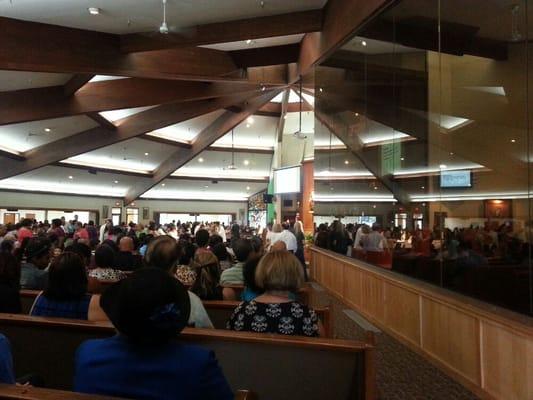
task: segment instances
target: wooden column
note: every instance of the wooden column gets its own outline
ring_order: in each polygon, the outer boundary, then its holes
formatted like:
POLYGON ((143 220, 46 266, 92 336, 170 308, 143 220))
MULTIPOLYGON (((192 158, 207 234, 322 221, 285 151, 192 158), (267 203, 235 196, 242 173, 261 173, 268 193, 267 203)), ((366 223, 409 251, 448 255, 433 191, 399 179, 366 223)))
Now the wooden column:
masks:
POLYGON ((303 179, 302 195, 299 212, 300 214, 300 218, 304 226, 304 230, 306 234, 314 232, 313 217, 311 206, 312 194, 314 190, 314 164, 313 160, 309 160, 302 163, 302 181, 303 179))

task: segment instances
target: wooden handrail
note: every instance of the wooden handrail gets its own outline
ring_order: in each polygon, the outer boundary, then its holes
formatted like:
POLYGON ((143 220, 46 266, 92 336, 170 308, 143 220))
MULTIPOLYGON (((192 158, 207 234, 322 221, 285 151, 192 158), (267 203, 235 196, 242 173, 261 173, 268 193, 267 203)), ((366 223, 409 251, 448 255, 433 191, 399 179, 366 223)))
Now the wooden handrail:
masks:
MULTIPOLYGON (((4 384, 0 384, 0 399, 27 400, 122 400, 127 400, 124 398, 90 394, 85 394, 61 390, 40 388, 28 386, 20 386, 4 384)), ((257 400, 257 397, 254 392, 247 390, 238 390, 235 394, 235 400, 257 400)))

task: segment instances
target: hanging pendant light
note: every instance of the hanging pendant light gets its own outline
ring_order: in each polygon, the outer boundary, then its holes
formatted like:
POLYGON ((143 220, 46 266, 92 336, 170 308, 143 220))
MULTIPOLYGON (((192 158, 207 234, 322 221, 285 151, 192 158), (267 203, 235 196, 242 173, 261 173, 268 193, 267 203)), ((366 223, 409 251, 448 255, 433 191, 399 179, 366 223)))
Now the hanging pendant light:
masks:
POLYGON ((232 147, 231 156, 231 161, 230 165, 228 165, 227 169, 230 170, 236 170, 237 168, 234 162, 234 129, 232 129, 231 135, 232 143, 231 149, 232 147))
POLYGON ((306 133, 302 132, 302 117, 303 107, 302 86, 302 79, 300 75, 299 86, 299 129, 295 132, 293 134, 296 138, 301 139, 306 139, 308 134, 309 133, 306 133))

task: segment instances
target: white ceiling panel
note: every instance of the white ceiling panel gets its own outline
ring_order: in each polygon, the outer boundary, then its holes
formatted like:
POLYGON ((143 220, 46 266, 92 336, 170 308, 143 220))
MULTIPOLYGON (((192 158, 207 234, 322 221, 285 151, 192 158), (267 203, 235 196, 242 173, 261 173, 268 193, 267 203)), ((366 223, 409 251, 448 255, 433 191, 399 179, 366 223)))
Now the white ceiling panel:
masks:
POLYGON ((226 168, 232 163, 232 156, 231 152, 210 151, 204 151, 198 156, 176 171, 173 175, 178 176, 210 177, 213 178, 234 178, 238 179, 265 178, 270 175, 270 170, 272 155, 268 154, 234 153, 234 165, 238 168, 234 170, 226 168))
MULTIPOLYGON (((237 126, 234 130, 234 147, 239 148, 273 148, 276 143, 276 127, 277 129, 278 118, 254 115, 237 126)), ((214 146, 231 147, 232 143, 231 131, 214 143, 214 146)))
POLYGON ((95 121, 85 116, 73 116, 67 117, 30 122, 24 123, 0 126, 0 142, 3 147, 19 152, 24 152, 34 148, 95 127, 99 125, 95 121))
POLYGON ((200 132, 211 124, 226 111, 224 110, 219 110, 176 124, 148 133, 149 135, 180 142, 191 142, 200 132))
POLYGON ((141 107, 115 110, 102 112, 98 113, 103 117, 112 122, 116 121, 121 119, 141 112, 153 108, 157 106, 155 105, 151 106, 141 107))
MULTIPOLYGON (((286 114, 285 122, 284 127, 284 134, 292 134, 300 129, 300 117, 299 112, 291 112, 286 114)), ((314 112, 310 111, 303 111, 302 114, 302 125, 301 130, 305 133, 315 133, 315 123, 314 112)))
POLYGON ((10 91, 34 88, 63 85, 73 76, 70 74, 65 74, 37 72, 10 71, 4 70, 0 70, 0 91, 10 91))
POLYGON ((152 171, 163 161, 171 155, 175 148, 167 145, 141 139, 132 139, 109 146, 76 156, 63 161, 68 163, 114 169, 136 172, 147 173, 152 171))
POLYGON ((208 48, 215 49, 223 51, 229 51, 276 46, 298 43, 300 42, 304 35, 305 34, 296 34, 294 35, 290 35, 259 39, 241 41, 225 43, 203 46, 208 48))

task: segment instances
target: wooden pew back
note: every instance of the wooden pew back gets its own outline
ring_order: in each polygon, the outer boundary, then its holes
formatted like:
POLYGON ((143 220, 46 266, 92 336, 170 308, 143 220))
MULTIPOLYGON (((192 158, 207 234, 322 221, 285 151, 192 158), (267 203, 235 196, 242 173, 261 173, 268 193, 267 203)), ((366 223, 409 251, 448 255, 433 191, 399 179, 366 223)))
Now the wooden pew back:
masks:
MULTIPOLYGON (((254 391, 259 399, 296 400, 308 400, 329 398, 342 400, 371 399, 366 394, 372 392, 374 377, 365 370, 365 365, 372 366, 372 347, 362 342, 317 338, 287 337, 276 335, 261 335, 250 333, 186 328, 176 340, 199 345, 214 350, 233 390, 245 388, 254 391)), ((0 314, 0 331, 8 337, 11 342, 17 376, 30 372, 42 376, 49 387, 70 390, 73 380, 75 351, 82 342, 89 339, 108 337, 115 334, 112 324, 5 314, 0 314)))

